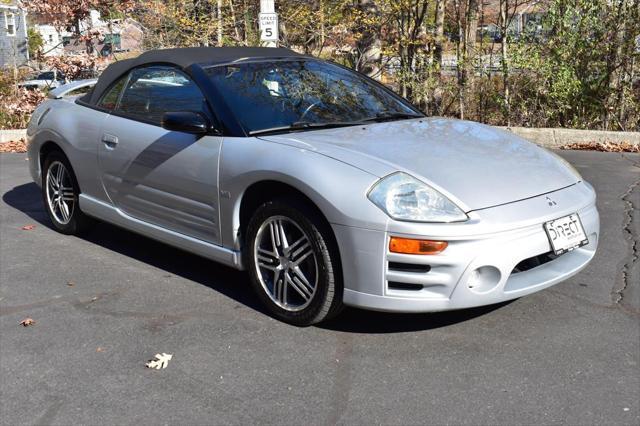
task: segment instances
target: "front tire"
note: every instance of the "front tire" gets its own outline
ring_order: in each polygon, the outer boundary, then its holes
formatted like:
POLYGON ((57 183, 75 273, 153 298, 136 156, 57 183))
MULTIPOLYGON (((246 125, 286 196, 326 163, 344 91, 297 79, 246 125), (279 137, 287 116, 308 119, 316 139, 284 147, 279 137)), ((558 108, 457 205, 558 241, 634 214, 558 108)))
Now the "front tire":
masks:
POLYGON ((300 326, 306 326, 326 320, 341 312, 343 287, 341 277, 339 256, 330 229, 314 210, 305 204, 289 198, 284 198, 264 203, 256 210, 247 227, 245 248, 245 255, 253 288, 262 302, 274 316, 283 321, 300 326))
POLYGON ((79 209, 79 198, 80 190, 72 168, 67 158, 61 152, 53 151, 44 159, 42 190, 43 199, 47 213, 55 229, 64 234, 79 234, 87 230, 92 225, 92 220, 79 209))

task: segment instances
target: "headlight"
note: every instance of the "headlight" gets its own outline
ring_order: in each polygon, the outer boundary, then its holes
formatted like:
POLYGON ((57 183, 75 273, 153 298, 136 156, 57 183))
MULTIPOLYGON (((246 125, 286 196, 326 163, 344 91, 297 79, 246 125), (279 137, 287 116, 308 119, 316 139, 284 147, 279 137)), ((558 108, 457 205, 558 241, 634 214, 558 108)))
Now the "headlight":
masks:
POLYGON ((399 172, 386 176, 375 184, 368 194, 368 198, 377 206, 393 219, 404 221, 427 222, 456 222, 468 220, 468 216, 447 198, 433 188, 405 173, 399 172))

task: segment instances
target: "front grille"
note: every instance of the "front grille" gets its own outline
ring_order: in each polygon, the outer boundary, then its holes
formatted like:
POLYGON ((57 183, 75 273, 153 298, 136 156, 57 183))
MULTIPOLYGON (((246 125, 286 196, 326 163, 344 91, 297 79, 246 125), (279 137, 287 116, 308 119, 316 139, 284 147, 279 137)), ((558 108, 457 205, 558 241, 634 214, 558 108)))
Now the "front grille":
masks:
POLYGON ((554 254, 553 252, 549 252, 543 254, 531 257, 524 260, 517 264, 512 271, 512 274, 514 274, 527 271, 542 265, 558 258, 559 256, 554 254))

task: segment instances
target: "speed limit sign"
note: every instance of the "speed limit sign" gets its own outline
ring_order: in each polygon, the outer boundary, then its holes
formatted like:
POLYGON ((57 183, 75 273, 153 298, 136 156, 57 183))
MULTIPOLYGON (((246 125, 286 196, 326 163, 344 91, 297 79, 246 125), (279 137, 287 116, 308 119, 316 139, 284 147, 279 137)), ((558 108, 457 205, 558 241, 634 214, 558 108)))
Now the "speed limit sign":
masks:
POLYGON ((278 17, 277 13, 260 13, 259 16, 260 40, 264 41, 278 41, 278 17))

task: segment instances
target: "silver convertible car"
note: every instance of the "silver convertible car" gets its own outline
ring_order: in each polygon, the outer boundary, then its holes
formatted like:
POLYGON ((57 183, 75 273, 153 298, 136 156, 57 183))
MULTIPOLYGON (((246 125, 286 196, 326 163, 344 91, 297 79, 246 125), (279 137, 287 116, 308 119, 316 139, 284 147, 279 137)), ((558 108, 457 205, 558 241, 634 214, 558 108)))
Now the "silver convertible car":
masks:
POLYGON ((110 65, 98 80, 63 86, 35 111, 28 128, 30 173, 42 190, 44 203, 55 229, 68 235, 82 232, 97 218, 236 268, 247 270, 253 287, 269 311, 278 318, 297 325, 309 325, 335 316, 344 305, 382 311, 427 312, 466 308, 510 300, 547 288, 579 272, 594 256, 599 238, 599 220, 593 188, 565 160, 508 132, 472 122, 426 116, 381 84, 344 67, 284 49, 266 48, 189 48, 151 51, 110 65), (81 85, 94 85, 81 97, 64 95, 81 85))

